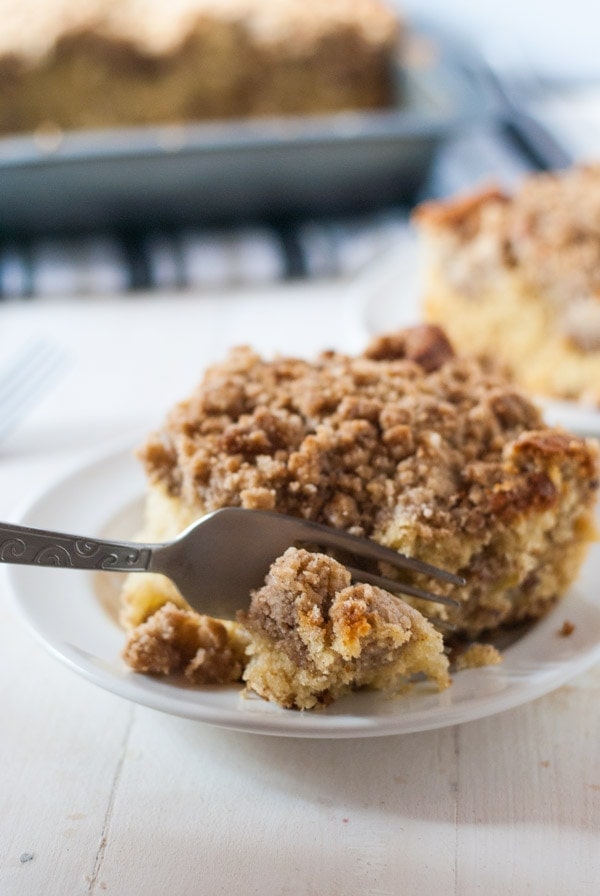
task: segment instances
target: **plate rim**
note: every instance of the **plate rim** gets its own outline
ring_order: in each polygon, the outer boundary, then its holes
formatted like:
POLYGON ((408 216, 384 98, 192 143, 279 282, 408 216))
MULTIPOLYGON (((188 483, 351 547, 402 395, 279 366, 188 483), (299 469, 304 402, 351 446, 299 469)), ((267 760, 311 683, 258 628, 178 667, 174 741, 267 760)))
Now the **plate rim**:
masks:
MULTIPOLYGON (((160 712, 242 732, 279 736, 322 738, 352 738, 407 734, 443 728, 488 717, 525 704, 561 686, 596 663, 600 657, 600 641, 566 662, 556 664, 534 678, 516 675, 515 682, 497 693, 473 696, 461 704, 443 706, 443 698, 455 685, 440 694, 441 704, 433 708, 413 709, 407 714, 402 711, 402 697, 353 694, 337 702, 336 707, 365 699, 398 699, 399 712, 381 716, 359 716, 350 712, 330 714, 325 710, 298 712, 283 709, 253 695, 246 696, 240 685, 225 691, 217 688, 203 689, 203 702, 198 700, 198 689, 181 688, 166 681, 135 673, 130 670, 103 669, 104 661, 91 662, 77 645, 49 639, 22 590, 28 570, 38 574, 43 570, 24 566, 2 565, 2 571, 8 580, 13 606, 37 641, 56 659, 93 684, 122 698, 160 712), (229 706, 205 701, 210 693, 236 695, 234 710, 229 706), (253 714, 252 705, 260 711, 253 714)), ((16 519, 24 525, 36 525, 31 518, 50 504, 66 488, 103 469, 110 472, 115 468, 135 469, 131 440, 86 456, 76 467, 49 482, 21 507, 16 519)), ((585 598, 574 588, 533 630, 551 625, 553 618, 565 612, 569 604, 585 598)), ((493 677, 499 674, 510 679, 510 670, 502 665, 463 671, 461 675, 493 677)), ((88 583, 83 589, 94 595, 91 574, 85 574, 88 583)), ((587 600, 595 611, 600 611, 600 600, 587 600)), ((130 497, 141 501, 143 495, 136 487, 130 497)), ((126 505, 116 502, 113 515, 126 505)), ((591 561, 600 564, 600 545, 596 557, 591 561)), ((122 631, 113 620, 115 634, 122 631)))

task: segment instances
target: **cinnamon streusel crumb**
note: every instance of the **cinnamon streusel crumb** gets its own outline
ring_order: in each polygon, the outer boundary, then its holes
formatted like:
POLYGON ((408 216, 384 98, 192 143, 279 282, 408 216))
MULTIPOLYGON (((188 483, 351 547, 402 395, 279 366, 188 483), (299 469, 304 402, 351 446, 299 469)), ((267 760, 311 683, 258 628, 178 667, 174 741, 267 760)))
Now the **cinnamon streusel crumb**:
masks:
POLYGON ((237 637, 234 629, 221 622, 178 607, 171 603, 167 603, 131 632, 123 652, 126 663, 136 672, 168 675, 183 672, 187 679, 194 684, 220 684, 238 681, 242 675, 244 639, 237 637))

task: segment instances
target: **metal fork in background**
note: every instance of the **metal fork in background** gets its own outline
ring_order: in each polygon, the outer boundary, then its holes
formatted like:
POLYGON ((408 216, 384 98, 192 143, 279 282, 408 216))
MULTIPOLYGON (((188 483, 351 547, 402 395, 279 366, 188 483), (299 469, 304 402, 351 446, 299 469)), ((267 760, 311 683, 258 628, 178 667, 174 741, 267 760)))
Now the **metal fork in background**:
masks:
POLYGON ((536 112, 541 103, 556 96, 566 85, 558 79, 546 78, 532 68, 529 61, 524 55, 520 60, 513 58, 510 63, 505 60, 490 58, 490 53, 481 55, 470 54, 466 63, 466 72, 471 79, 480 83, 487 92, 491 111, 511 143, 518 151, 524 162, 535 171, 562 169, 571 166, 575 160, 565 146, 560 143, 560 139, 547 128, 536 112))
POLYGON ((0 371, 0 440, 6 438, 32 408, 48 391, 57 381, 66 366, 66 354, 57 346, 43 339, 36 339, 25 344, 21 349, 0 371))

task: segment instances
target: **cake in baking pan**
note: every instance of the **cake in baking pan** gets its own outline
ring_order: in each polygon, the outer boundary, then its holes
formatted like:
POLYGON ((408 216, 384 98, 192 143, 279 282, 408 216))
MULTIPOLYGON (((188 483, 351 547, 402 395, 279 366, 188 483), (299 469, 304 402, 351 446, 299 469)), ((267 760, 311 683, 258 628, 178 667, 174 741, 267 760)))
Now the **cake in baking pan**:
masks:
POLYGON ((8 133, 50 128, 74 129, 279 115, 316 114, 390 106, 395 100, 396 66, 404 28, 397 14, 381 0, 215 0, 45 0, 0 0, 0 79, 0 133, 8 133))

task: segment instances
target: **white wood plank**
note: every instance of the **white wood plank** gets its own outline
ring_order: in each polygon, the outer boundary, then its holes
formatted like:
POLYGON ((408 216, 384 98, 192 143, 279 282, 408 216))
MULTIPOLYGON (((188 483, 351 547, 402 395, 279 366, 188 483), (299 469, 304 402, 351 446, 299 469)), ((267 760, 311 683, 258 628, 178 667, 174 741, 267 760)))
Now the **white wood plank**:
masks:
POLYGON ((486 896, 528 893, 558 896, 575 893, 579 896, 596 896, 600 886, 600 673, 599 666, 574 682, 522 708, 458 728, 457 739, 459 757, 458 786, 457 893, 468 895, 485 892, 486 896))
POLYGON ((130 724, 132 707, 80 679, 41 649, 6 606, 6 594, 2 593, 0 600, 0 716, 2 723, 0 742, 0 893, 4 896, 59 896, 86 892, 96 859, 112 791, 130 724))
POLYGON ((454 876, 455 756, 451 731, 369 740, 309 741, 238 734, 158 715, 149 710, 139 710, 131 733, 130 746, 139 758, 124 765, 98 881, 108 892, 157 894, 168 893, 321 894, 347 896, 407 892, 440 893, 454 876))

